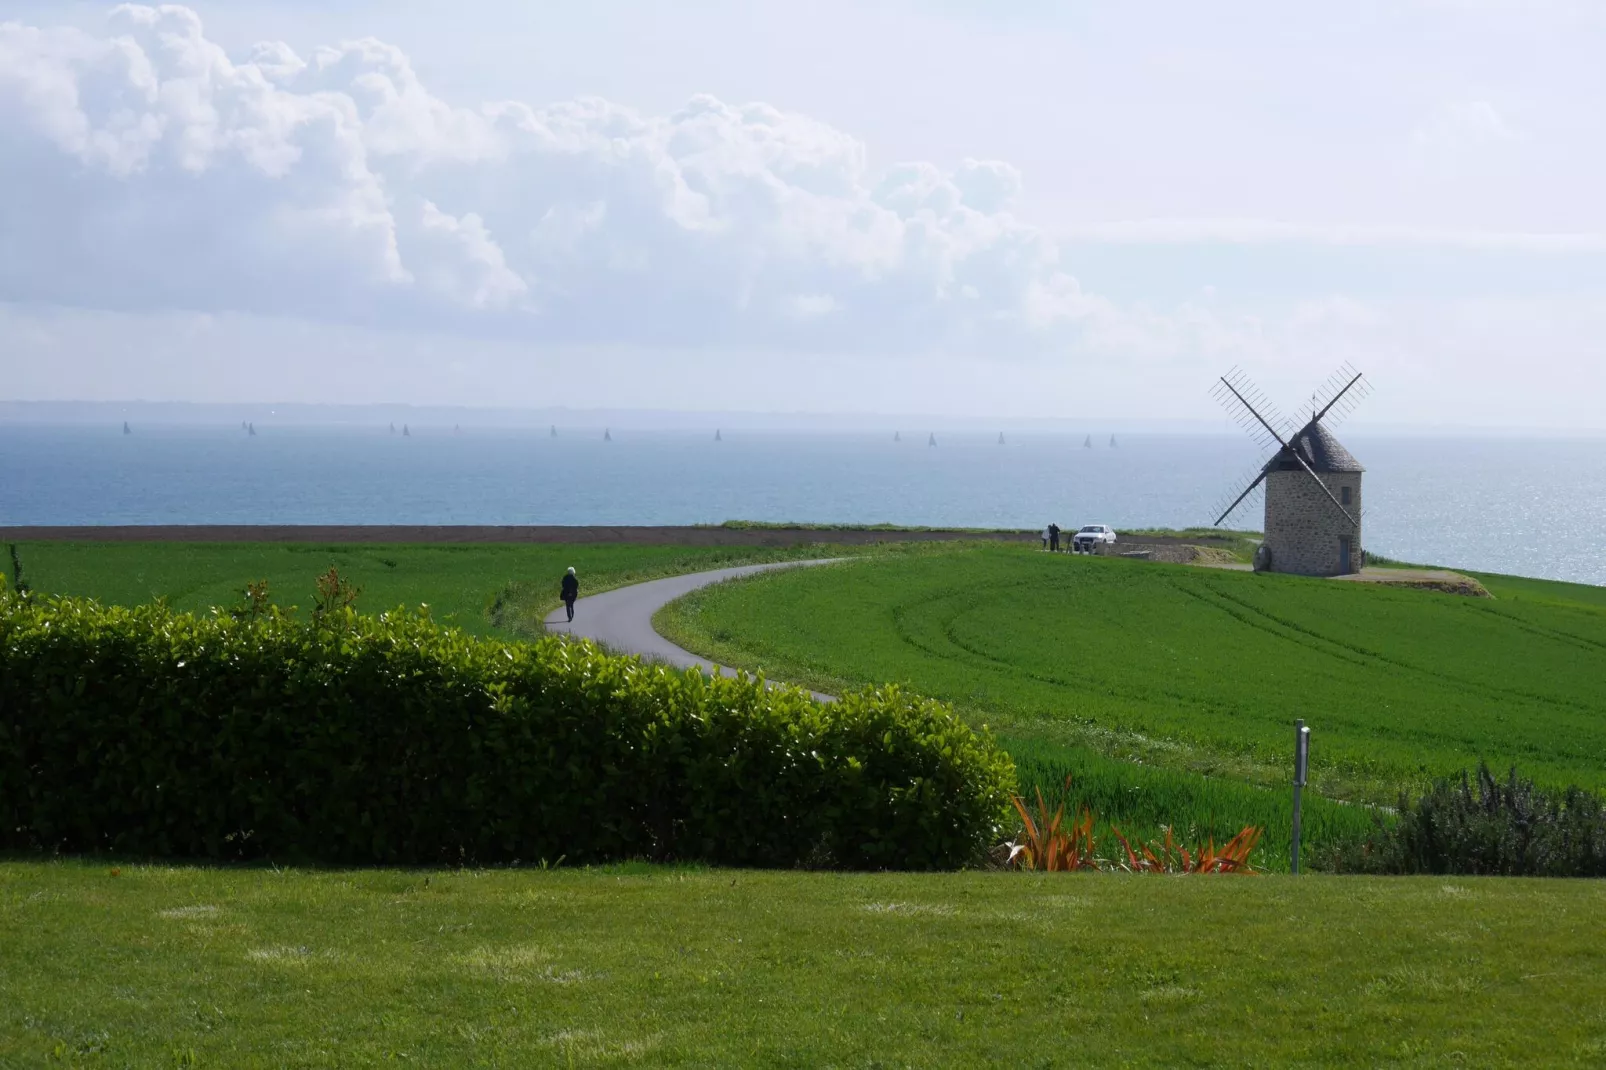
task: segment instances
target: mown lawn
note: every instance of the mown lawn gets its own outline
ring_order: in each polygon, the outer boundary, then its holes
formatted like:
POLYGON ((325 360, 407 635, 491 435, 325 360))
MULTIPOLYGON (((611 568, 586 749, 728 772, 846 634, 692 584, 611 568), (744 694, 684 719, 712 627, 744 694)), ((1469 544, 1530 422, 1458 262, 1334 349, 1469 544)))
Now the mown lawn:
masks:
MULTIPOLYGON (((688 547, 608 544, 573 545, 532 544, 419 545, 262 543, 22 542, 14 545, 26 581, 36 592, 92 597, 105 603, 130 605, 166 598, 176 610, 198 612, 239 603, 246 583, 266 579, 273 602, 307 608, 312 604, 315 577, 333 566, 363 589, 356 608, 367 613, 428 603, 436 620, 476 634, 528 635, 557 600, 558 585, 566 567, 575 566, 586 594, 662 576, 738 564, 818 555, 815 548, 688 547)), ((0 544, 0 558, 11 580, 10 544, 0 544)), ((835 556, 854 553, 857 547, 832 548, 835 556)))
POLYGON ((760 1066, 1595 1065, 1606 1056, 1606 885, 1568 881, 1324 878, 1176 878, 1030 874, 852 875, 623 867, 575 871, 329 871, 153 867, 71 861, 0 863, 0 1065, 175 1066, 760 1066))
POLYGON ((1294 718, 1313 725, 1313 778, 1328 795, 1391 803, 1396 787, 1488 759, 1496 767, 1512 762, 1542 782, 1606 787, 1606 601, 1598 588, 1485 576, 1493 600, 1369 585, 978 546, 779 573, 698 592, 660 614, 661 629, 697 652, 824 690, 891 680, 950 701, 1020 742, 1019 753, 1052 762, 1055 747, 1079 748, 1268 785, 1287 783, 1294 718))

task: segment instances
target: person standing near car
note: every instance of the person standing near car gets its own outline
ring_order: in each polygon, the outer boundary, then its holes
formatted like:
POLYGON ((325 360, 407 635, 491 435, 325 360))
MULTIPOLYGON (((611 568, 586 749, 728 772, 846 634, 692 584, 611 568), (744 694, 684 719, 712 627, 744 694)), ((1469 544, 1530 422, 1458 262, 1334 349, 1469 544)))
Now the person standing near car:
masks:
POLYGON ((1051 552, 1059 552, 1061 529, 1056 523, 1051 523, 1049 527, 1050 537, 1049 548, 1051 552))
POLYGON ((579 592, 579 582, 574 568, 569 566, 561 584, 561 598, 565 605, 567 612, 567 619, 571 624, 574 618, 574 608, 579 592))
POLYGON ((1051 526, 1045 526, 1041 534, 1043 550, 1047 551, 1049 547, 1049 542, 1051 535, 1051 526))

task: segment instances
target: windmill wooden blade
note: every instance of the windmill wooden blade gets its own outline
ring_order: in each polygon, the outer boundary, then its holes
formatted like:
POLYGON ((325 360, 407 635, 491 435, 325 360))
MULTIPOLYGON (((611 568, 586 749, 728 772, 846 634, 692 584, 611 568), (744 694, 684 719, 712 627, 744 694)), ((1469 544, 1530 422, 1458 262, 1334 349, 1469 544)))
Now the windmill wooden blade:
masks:
POLYGON ((1255 491, 1266 478, 1266 469, 1264 467, 1252 482, 1217 517, 1212 526, 1217 527, 1247 498, 1255 491))
POLYGON ((1313 413, 1312 422, 1327 420, 1330 426, 1335 426, 1348 416, 1370 392, 1370 385, 1365 380, 1363 375, 1347 363, 1326 380, 1313 399, 1313 413))
POLYGON ((1213 387, 1211 393, 1233 419, 1264 448, 1286 447, 1285 437, 1275 427, 1284 421, 1266 395, 1255 386, 1241 370, 1235 368, 1225 376, 1221 377, 1213 387))

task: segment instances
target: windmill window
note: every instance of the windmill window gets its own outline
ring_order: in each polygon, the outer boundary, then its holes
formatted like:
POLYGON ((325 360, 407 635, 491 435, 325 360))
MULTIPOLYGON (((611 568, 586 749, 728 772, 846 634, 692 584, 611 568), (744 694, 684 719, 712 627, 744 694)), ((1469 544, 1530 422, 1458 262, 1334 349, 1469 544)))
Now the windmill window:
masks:
POLYGON ((1341 488, 1341 503, 1346 506, 1351 504, 1351 489, 1348 485, 1341 488))

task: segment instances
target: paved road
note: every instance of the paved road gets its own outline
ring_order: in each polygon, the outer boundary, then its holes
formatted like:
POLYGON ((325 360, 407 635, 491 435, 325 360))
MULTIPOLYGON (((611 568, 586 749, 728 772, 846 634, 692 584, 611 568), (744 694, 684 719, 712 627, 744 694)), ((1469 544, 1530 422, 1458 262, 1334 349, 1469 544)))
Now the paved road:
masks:
MULTIPOLYGON (((619 652, 638 655, 682 668, 695 667, 711 673, 714 665, 665 639, 652 628, 651 617, 664 605, 695 590, 719 582, 776 569, 830 564, 837 558, 741 566, 701 572, 632 585, 577 600, 574 623, 567 622, 565 610, 561 607, 546 618, 547 631, 589 638, 619 652)), ((735 676, 737 671, 724 667, 724 675, 735 676)), ((818 699, 829 701, 831 696, 815 693, 818 699)))

